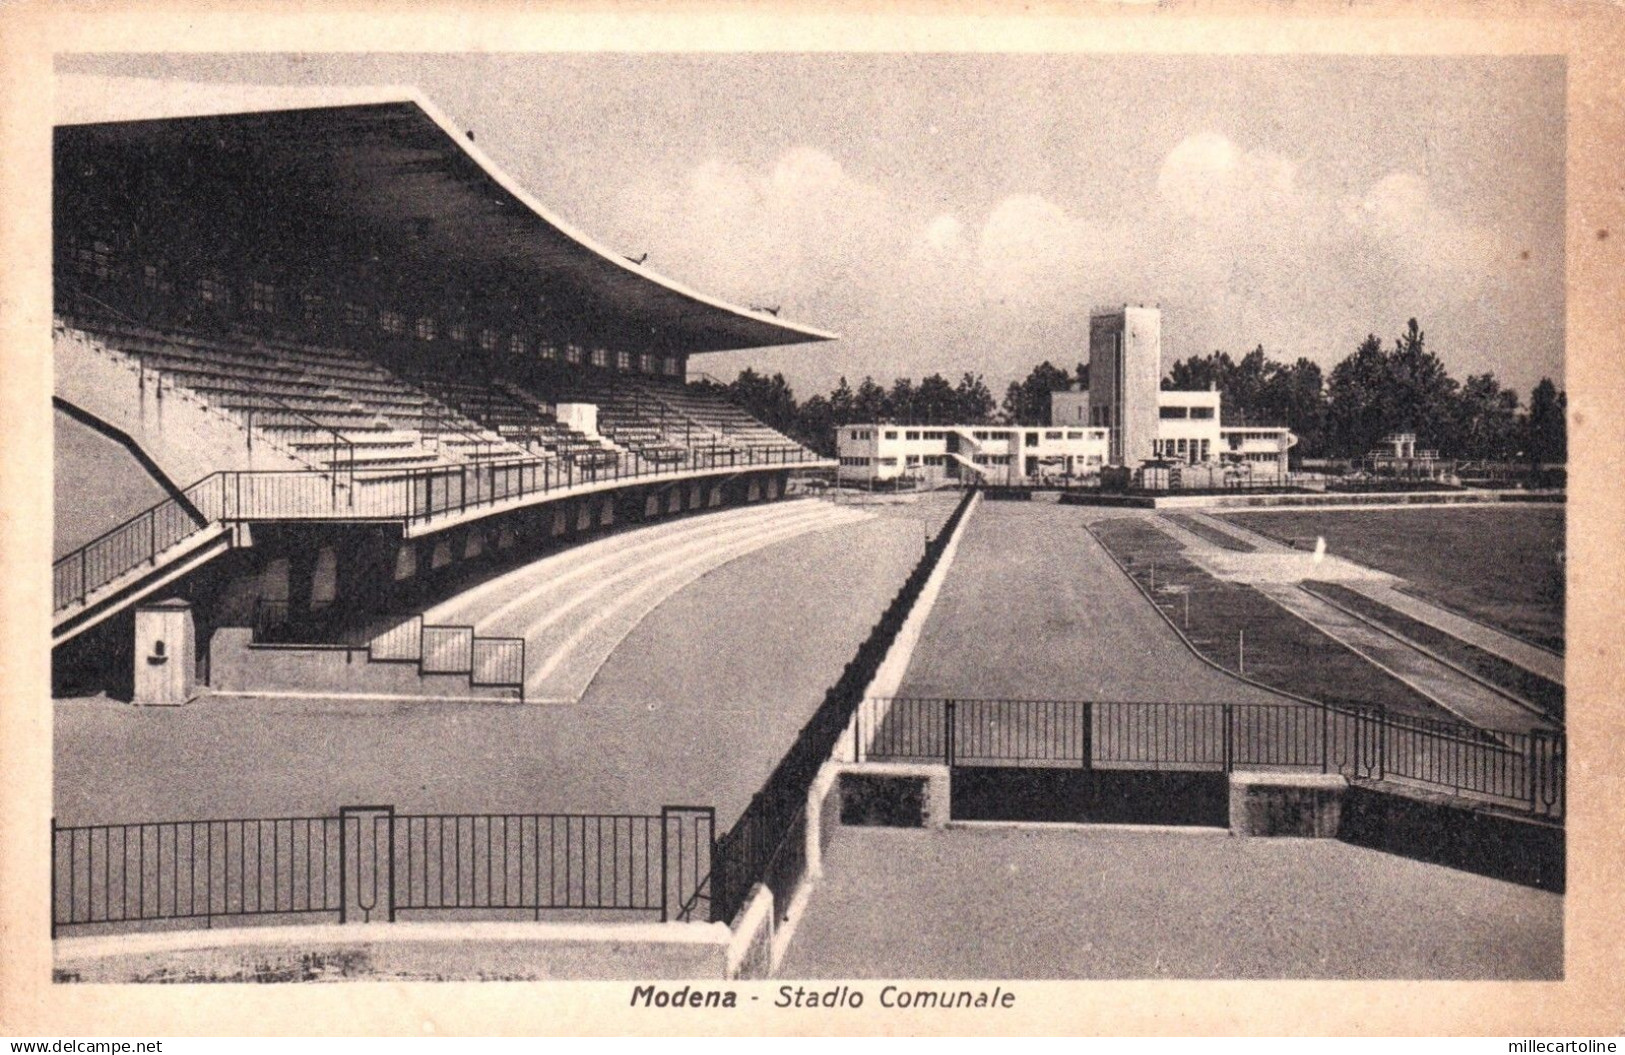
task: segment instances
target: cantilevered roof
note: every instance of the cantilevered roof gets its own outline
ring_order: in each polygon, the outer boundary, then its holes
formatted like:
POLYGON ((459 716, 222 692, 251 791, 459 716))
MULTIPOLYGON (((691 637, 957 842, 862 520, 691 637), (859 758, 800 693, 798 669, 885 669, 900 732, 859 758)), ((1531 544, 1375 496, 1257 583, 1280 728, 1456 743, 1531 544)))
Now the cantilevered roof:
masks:
POLYGON ((275 252, 335 263, 364 260, 398 264, 398 292, 427 294, 452 289, 465 295, 499 289, 525 311, 566 313, 574 325, 683 352, 719 351, 830 340, 837 335, 712 298, 627 260, 556 218, 482 152, 474 141, 413 88, 324 91, 318 99, 307 89, 258 91, 154 85, 154 91, 70 90, 59 95, 57 131, 58 178, 104 169, 105 186, 127 186, 138 169, 142 183, 197 203, 194 214, 214 212, 276 227, 275 252))

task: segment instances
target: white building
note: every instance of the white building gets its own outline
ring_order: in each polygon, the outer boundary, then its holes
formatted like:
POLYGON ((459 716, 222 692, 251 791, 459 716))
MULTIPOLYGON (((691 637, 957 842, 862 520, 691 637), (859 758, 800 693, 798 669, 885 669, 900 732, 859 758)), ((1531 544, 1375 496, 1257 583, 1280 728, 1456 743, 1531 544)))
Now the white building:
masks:
POLYGON ((1090 321, 1090 388, 1051 393, 1050 426, 856 424, 838 427, 836 437, 840 479, 868 482, 914 479, 929 485, 951 480, 1006 484, 1095 476, 1103 466, 1175 465, 1206 467, 1216 474, 1283 475, 1288 471, 1288 450, 1297 440, 1286 427, 1223 427, 1218 391, 1161 391, 1160 310, 1126 305, 1093 311, 1090 321))
POLYGON ((839 426, 836 435, 840 480, 857 482, 895 481, 906 477, 930 486, 950 481, 1004 484, 1047 478, 1079 478, 1096 474, 1107 461, 1107 429, 1084 427, 1029 427, 981 425, 900 425, 880 423, 839 426))

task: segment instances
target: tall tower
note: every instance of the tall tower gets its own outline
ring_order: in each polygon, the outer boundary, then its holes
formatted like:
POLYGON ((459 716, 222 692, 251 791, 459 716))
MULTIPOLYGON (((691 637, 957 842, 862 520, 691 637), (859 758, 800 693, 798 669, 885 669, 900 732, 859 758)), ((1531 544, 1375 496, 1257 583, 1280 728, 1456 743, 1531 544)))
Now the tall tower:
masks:
POLYGON ((1091 425, 1109 428, 1108 463, 1132 468, 1151 458, 1158 425, 1157 395, 1161 380, 1160 311, 1156 308, 1127 306, 1096 309, 1090 316, 1089 392, 1091 425))

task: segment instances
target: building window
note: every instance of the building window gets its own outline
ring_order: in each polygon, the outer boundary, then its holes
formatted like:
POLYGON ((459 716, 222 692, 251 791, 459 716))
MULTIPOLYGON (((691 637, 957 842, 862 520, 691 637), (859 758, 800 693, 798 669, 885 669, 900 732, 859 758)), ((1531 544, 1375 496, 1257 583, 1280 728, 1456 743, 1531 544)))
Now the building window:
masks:
POLYGON ((1210 407, 1191 407, 1189 416, 1193 419, 1208 420, 1212 420, 1214 416, 1214 408, 1210 407))
POLYGON ((1188 414, 1188 409, 1183 406, 1163 406, 1159 408, 1159 418, 1163 420, 1174 420, 1187 418, 1188 414))
POLYGON ((921 464, 921 457, 918 455, 909 455, 905 457, 907 466, 917 466, 921 464))
POLYGON ((669 376, 679 376, 683 369, 677 356, 667 356, 664 361, 665 363, 665 373, 669 376))
POLYGON ((498 335, 496 331, 488 327, 480 329, 478 342, 481 349, 487 351, 495 351, 498 341, 498 335))
POLYGON ((417 338, 422 341, 431 341, 435 339, 437 332, 435 320, 429 316, 419 316, 415 322, 414 331, 417 338))
POLYGON ((456 343, 466 343, 468 338, 468 331, 467 324, 462 321, 452 322, 448 327, 447 335, 450 340, 456 343))
POLYGON ((72 252, 76 271, 81 274, 94 276, 100 279, 109 278, 113 272, 113 253, 111 244, 97 240, 89 244, 76 244, 72 252))
POLYGON ((592 366, 600 368, 607 368, 608 364, 608 353, 607 349, 601 348, 592 348, 590 355, 590 361, 592 366))
POLYGON ((147 264, 143 266, 143 287, 149 290, 156 291, 159 287, 159 272, 157 266, 152 264, 147 264))
POLYGON ((199 299, 205 303, 226 305, 230 303, 230 291, 223 278, 218 275, 207 275, 198 279, 197 288, 199 299))
POLYGON ((1046 440, 1060 440, 1064 437, 1062 432, 1046 432, 1044 436, 1046 440))
POLYGON ((1066 435, 1067 440, 1080 440, 1084 438, 1083 433, 1075 431, 1069 431, 1066 435))
POLYGON ((545 360, 554 360, 557 358, 558 350, 556 346, 548 343, 544 343, 539 345, 538 349, 540 357, 545 360))
POLYGON ((626 372, 631 370, 632 362, 632 357, 630 352, 626 350, 617 350, 615 354, 616 369, 622 372, 626 372))
POLYGON ((316 323, 321 319, 325 303, 325 298, 319 294, 305 293, 301 297, 301 313, 303 320, 307 323, 316 323))
POLYGON ((518 334, 512 334, 509 340, 509 352, 516 356, 524 356, 526 349, 526 343, 523 337, 518 334))
POLYGON ((386 309, 381 311, 379 315, 379 325, 381 330, 392 335, 400 335, 404 333, 406 328, 405 316, 400 312, 386 309))
POLYGON ((905 439, 911 441, 917 441, 921 439, 921 433, 918 431, 907 431, 905 434, 905 439))
POLYGON ((572 365, 580 365, 582 361, 582 350, 579 346, 572 344, 567 344, 564 351, 564 355, 566 362, 572 365))
POLYGON ((1039 434, 1036 432, 1027 432, 1025 435, 1025 446, 1031 447, 1035 447, 1039 445, 1039 434))
POLYGON ((346 302, 344 309, 344 320, 347 325, 356 326, 364 325, 368 321, 369 311, 365 305, 353 302, 346 302))
POLYGON ((276 309, 276 290, 274 285, 257 280, 252 280, 250 284, 250 307, 251 311, 263 313, 274 313, 276 309))

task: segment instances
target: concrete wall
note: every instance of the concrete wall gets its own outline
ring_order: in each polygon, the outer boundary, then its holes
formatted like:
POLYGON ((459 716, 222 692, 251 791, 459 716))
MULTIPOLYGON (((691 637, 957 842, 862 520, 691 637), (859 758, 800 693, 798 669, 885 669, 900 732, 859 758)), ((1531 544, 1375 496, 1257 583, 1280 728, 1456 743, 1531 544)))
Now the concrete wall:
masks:
POLYGON ((1291 836, 1321 838, 1336 837, 1339 832, 1342 806, 1347 790, 1347 781, 1340 775, 1307 773, 1260 773, 1234 772, 1229 777, 1229 821, 1232 834, 1240 836, 1291 836))
POLYGON ((210 647, 211 691, 250 694, 292 694, 330 696, 459 699, 517 699, 517 690, 470 686, 468 675, 420 674, 416 663, 371 661, 365 648, 310 646, 251 645, 252 632, 249 628, 225 627, 215 631, 210 647))
POLYGON ((364 979, 387 980, 513 980, 724 979, 728 975, 729 930, 721 924, 597 923, 394 923, 250 927, 58 939, 54 944, 54 973, 57 980, 91 983, 172 982, 274 982, 364 979))
POLYGON ((1560 893, 1566 889, 1566 841, 1564 828, 1559 824, 1514 816, 1441 795, 1356 784, 1349 789, 1343 808, 1339 837, 1353 844, 1560 893))
POLYGON ((772 891, 765 884, 757 884, 733 922, 726 957, 726 976, 731 979, 764 979, 770 977, 776 966, 775 947, 780 945, 777 924, 778 915, 772 891))
POLYGON ((139 372, 135 359, 59 332, 54 340, 55 396, 130 436, 165 474, 181 488, 219 470, 307 470, 311 468, 257 438, 251 446, 247 426, 211 407, 188 391, 160 384, 156 372, 139 372))

